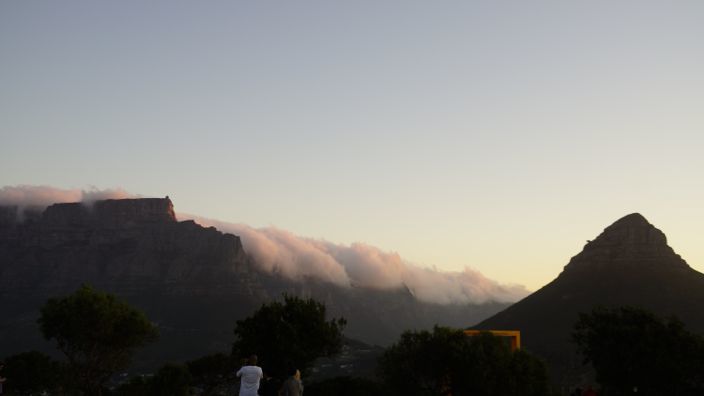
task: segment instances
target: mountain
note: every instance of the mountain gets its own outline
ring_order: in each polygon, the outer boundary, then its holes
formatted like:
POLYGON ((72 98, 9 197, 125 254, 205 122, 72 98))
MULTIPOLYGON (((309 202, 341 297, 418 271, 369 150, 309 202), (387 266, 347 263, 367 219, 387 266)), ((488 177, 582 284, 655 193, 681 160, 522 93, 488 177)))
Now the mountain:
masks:
POLYGON ((590 369, 583 366, 570 340, 571 332, 580 312, 588 312, 597 306, 611 307, 630 306, 643 308, 665 317, 676 316, 685 323, 689 330, 704 334, 704 312, 701 308, 704 303, 704 275, 691 268, 667 243, 665 234, 653 226, 640 214, 634 213, 620 219, 607 228, 595 239, 587 243, 579 254, 573 257, 556 279, 522 300, 475 326, 480 329, 519 329, 522 333, 522 343, 525 348, 544 358, 550 367, 555 381, 567 385, 579 383, 581 377, 590 375, 590 369))
POLYGON ((84 283, 115 294, 142 310, 159 326, 161 335, 157 344, 146 348, 140 359, 145 366, 155 366, 167 360, 181 361, 209 353, 229 351, 235 321, 251 314, 263 303, 278 298, 284 293, 314 298, 325 303, 331 316, 344 316, 348 321, 346 335, 370 344, 385 345, 396 340, 403 330, 428 328, 436 323, 460 327, 487 317, 508 305, 493 303, 475 305, 438 305, 418 301, 408 289, 380 290, 356 287, 342 287, 312 279, 300 282, 261 271, 243 247, 239 237, 201 226, 193 221, 177 221, 171 200, 167 198, 99 200, 92 204, 72 203, 55 204, 45 208, 21 208, 14 206, 0 206, 0 310, 4 319, 0 322, 0 350, 3 356, 31 349, 53 350, 53 346, 42 339, 36 325, 39 308, 48 298, 69 294, 84 283))

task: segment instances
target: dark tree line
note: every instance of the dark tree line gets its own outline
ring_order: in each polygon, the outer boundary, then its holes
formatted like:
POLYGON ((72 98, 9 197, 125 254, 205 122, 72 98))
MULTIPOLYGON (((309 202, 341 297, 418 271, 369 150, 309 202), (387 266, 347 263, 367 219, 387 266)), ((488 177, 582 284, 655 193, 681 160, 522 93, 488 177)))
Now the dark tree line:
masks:
MULTIPOLYGON (((326 307, 317 301, 288 296, 264 305, 250 317, 236 322, 232 352, 210 355, 182 364, 166 364, 152 376, 134 378, 113 391, 106 390, 106 384, 113 374, 128 367, 135 351, 158 337, 157 329, 142 313, 111 295, 84 286, 67 297, 50 299, 42 308, 38 323, 44 336, 55 343, 66 359, 59 362, 39 352, 31 351, 6 358, 0 377, 6 377, 6 394, 27 395, 45 393, 56 395, 187 395, 196 384, 206 396, 234 381, 233 373, 241 364, 240 358, 256 352, 266 373, 280 380, 297 368, 306 373, 318 357, 334 355, 340 351, 345 320, 341 318, 326 319, 326 307)), ((545 365, 542 361, 523 350, 512 351, 505 341, 486 332, 469 338, 460 330, 437 326, 431 331, 408 331, 379 358, 377 379, 342 377, 306 385, 306 395, 405 395, 541 396, 552 394, 545 365)), ((598 309, 581 315, 572 336, 586 362, 594 367, 602 396, 638 395, 703 395, 704 388, 704 338, 685 330, 684 325, 676 319, 661 319, 648 312, 634 308, 598 309)))
POLYGON ((484 396, 497 395, 545 396, 551 393, 544 363, 523 350, 512 351, 502 339, 487 332, 474 337, 468 337, 460 330, 437 326, 431 331, 407 332, 402 335, 400 340, 389 348, 382 357, 379 364, 380 378, 391 394, 404 395, 465 395, 484 396))
POLYGON ((704 338, 686 330, 682 322, 675 318, 663 319, 645 310, 629 307, 608 309, 598 308, 589 313, 581 314, 575 328, 573 338, 586 362, 593 365, 603 396, 626 395, 654 395, 685 396, 704 395, 704 338))
POLYGON ((273 376, 284 376, 296 369, 307 371, 318 357, 329 357, 338 353, 342 346, 342 333, 347 321, 341 318, 326 319, 326 309, 325 305, 312 299, 301 299, 297 297, 284 295, 283 302, 275 301, 264 305, 251 316, 243 320, 238 320, 234 329, 235 341, 232 348, 232 356, 248 356, 252 354, 259 354, 261 366, 273 376))
MULTIPOLYGON (((45 338, 54 341, 66 360, 59 362, 42 353, 34 351, 7 357, 1 375, 7 378, 5 386, 7 394, 26 395, 47 393, 58 395, 101 395, 110 393, 106 387, 108 380, 117 372, 128 368, 135 351, 158 337, 157 328, 140 312, 112 295, 98 291, 87 285, 66 297, 50 299, 42 308, 38 324, 45 338)), ((254 352, 260 354, 268 372, 281 378, 293 368, 308 370, 318 356, 333 356, 342 347, 342 332, 346 322, 343 318, 327 320, 325 305, 311 299, 284 296, 284 301, 265 304, 249 318, 237 322, 234 331, 235 339, 231 355, 213 354, 182 364, 166 364, 151 377, 136 377, 113 392, 118 395, 187 395, 191 385, 201 385, 206 393, 231 380, 232 374, 240 364, 240 358, 254 352)))

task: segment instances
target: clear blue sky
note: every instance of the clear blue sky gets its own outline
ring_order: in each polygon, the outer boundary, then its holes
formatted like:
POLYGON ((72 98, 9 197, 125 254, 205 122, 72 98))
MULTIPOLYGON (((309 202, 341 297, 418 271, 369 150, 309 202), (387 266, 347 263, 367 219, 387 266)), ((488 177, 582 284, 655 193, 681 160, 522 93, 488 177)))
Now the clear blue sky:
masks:
POLYGON ((345 243, 361 241, 392 251, 417 264, 452 270, 468 265, 499 281, 521 283, 534 290, 554 278, 584 243, 621 216, 638 211, 667 234, 672 247, 699 271, 704 271, 704 7, 704 1, 602 1, 580 2, 548 1, 351 1, 347 2, 187 1, 5 1, 0 4, 0 185, 43 184, 59 187, 119 187, 148 196, 171 196, 178 211, 258 226, 274 225, 301 235, 345 243))

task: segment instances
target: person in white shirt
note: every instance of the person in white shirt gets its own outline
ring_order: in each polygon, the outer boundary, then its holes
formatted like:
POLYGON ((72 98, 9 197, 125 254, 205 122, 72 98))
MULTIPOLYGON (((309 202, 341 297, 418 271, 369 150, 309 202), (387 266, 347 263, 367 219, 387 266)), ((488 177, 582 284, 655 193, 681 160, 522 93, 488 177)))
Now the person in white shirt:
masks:
POLYGON ((240 396, 257 396, 260 381, 263 377, 263 373, 262 368, 256 365, 258 359, 256 355, 251 355, 249 359, 248 364, 242 367, 237 371, 236 375, 241 378, 240 396))

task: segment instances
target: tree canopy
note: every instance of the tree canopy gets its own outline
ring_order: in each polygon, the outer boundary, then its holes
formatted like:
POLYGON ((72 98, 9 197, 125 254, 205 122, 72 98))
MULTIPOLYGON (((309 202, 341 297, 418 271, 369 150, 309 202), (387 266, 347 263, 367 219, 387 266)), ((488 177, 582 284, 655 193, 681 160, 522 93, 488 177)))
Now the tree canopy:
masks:
POLYGON ((66 355, 73 382, 86 394, 101 395, 103 386, 113 373, 128 366, 132 356, 136 349, 156 339, 158 334, 155 326, 150 323, 144 314, 109 294, 95 290, 89 286, 84 285, 71 295, 61 298, 51 298, 41 309, 41 314, 38 322, 45 338, 55 340, 59 349, 66 355))
POLYGON ((265 304, 250 317, 237 321, 234 331, 235 337, 232 350, 233 356, 240 357, 257 354, 262 367, 272 376, 284 376, 295 368, 303 370, 308 369, 317 357, 331 356, 340 351, 342 344, 342 331, 346 323, 345 318, 326 320, 326 309, 325 305, 312 299, 305 299, 284 295, 284 303, 277 301, 265 304))
POLYGON ((543 396, 550 393, 545 365, 540 360, 521 350, 512 352, 507 344, 501 339, 488 333, 482 333, 478 336, 468 337, 460 330, 437 326, 431 331, 406 331, 398 342, 389 347, 379 362, 379 376, 393 394, 404 395, 468 395, 485 396, 538 395, 543 396))
POLYGON ((663 319, 645 310, 629 307, 611 309, 598 308, 589 313, 581 313, 572 336, 577 345, 578 351, 585 357, 585 363, 591 363, 596 372, 596 377, 604 392, 610 395, 632 394, 636 388, 639 395, 704 395, 704 338, 685 330, 683 323, 675 318, 663 319))

